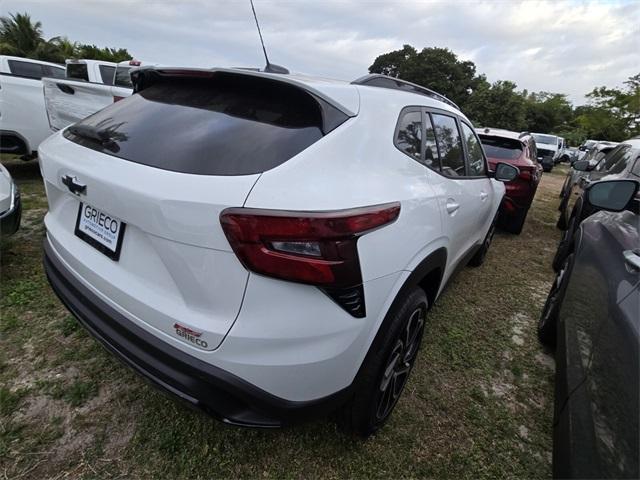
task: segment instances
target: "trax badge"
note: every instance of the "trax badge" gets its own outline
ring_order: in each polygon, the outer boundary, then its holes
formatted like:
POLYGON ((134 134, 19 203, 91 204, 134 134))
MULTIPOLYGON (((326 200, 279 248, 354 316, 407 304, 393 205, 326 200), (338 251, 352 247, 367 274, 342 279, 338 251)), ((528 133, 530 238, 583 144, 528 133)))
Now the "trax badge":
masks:
POLYGON ((177 323, 173 326, 177 335, 199 347, 205 349, 208 347, 208 343, 204 340, 199 338, 202 334, 202 332, 198 332, 177 323))

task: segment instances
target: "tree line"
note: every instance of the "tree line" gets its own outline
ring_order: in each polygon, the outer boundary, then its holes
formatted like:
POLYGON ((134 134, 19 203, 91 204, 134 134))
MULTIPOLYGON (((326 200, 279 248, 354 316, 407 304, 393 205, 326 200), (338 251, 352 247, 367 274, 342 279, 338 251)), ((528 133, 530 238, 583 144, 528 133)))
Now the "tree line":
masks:
MULTIPOLYGON (((369 73, 381 73, 429 87, 454 101, 476 125, 514 130, 556 134, 564 137, 574 146, 588 138, 621 141, 640 134, 640 73, 626 80, 623 88, 597 87, 587 94, 588 104, 574 107, 565 94, 549 92, 530 92, 518 89, 514 81, 500 80, 490 83, 484 74, 478 74, 474 62, 460 60, 455 53, 446 48, 424 48, 420 51, 409 45, 404 45, 402 49, 386 53, 377 57, 369 68, 369 73)), ((0 53, 61 63, 68 58, 83 58, 117 62, 133 58, 125 48, 111 48, 73 42, 66 37, 43 38, 41 21, 33 22, 27 13, 18 13, 0 17, 0 53)))
POLYGON ((63 64, 66 59, 73 58, 81 58, 117 62, 127 60, 132 58, 127 49, 119 48, 98 47, 94 45, 84 44, 72 41, 62 35, 45 40, 43 36, 42 25, 39 21, 33 22, 27 13, 18 13, 0 17, 0 54, 30 58, 63 64))
POLYGON ((596 87, 586 95, 588 101, 586 105, 574 107, 563 93, 518 91, 516 83, 502 79, 490 84, 484 74, 477 74, 474 62, 460 60, 455 53, 446 48, 425 48, 420 51, 407 44, 401 49, 379 55, 369 68, 369 72, 388 75, 426 86, 446 96, 455 102, 476 126, 502 128, 517 131, 526 131, 555 134, 566 138, 572 145, 576 145, 588 138, 616 141, 621 141, 640 134, 640 73, 626 80, 623 88, 596 87))

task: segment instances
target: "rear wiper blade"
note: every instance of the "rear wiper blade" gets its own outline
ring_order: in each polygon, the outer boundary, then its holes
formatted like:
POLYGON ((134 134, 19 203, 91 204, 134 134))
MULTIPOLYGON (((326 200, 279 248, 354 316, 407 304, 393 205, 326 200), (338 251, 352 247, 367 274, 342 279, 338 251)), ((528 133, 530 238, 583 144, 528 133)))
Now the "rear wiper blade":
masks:
POLYGON ((94 140, 101 143, 107 142, 111 140, 111 136, 109 131, 105 130, 101 130, 91 125, 75 124, 68 128, 69 132, 80 137, 88 139, 94 140))
POLYGON ((126 134, 119 132, 112 128, 102 129, 91 125, 75 124, 68 128, 67 131, 71 134, 84 139, 87 140, 98 143, 105 149, 110 151, 116 153, 121 149, 117 142, 118 141, 124 141, 128 138, 126 134))

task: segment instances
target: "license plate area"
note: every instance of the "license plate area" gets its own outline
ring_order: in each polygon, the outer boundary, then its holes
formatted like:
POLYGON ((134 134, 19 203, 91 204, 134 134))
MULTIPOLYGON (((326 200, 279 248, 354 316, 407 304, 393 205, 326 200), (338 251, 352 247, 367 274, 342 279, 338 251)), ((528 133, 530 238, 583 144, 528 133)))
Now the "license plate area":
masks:
POLYGON ((118 261, 120 256, 126 224, 119 219, 108 214, 86 203, 80 202, 76 222, 74 234, 114 261, 118 261))

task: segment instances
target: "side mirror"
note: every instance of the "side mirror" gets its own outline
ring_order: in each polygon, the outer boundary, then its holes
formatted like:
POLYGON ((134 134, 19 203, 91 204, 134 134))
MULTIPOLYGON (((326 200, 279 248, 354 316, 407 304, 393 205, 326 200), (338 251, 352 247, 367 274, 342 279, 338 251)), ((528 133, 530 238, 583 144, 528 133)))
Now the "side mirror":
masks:
POLYGON ((608 181, 602 181, 591 184, 586 190, 587 202, 598 209, 616 212, 624 210, 637 193, 640 184, 633 180, 612 180, 608 181))
POLYGON ((586 151, 586 147, 582 146, 581 146, 577 148, 579 149, 577 150, 582 151, 586 151))
POLYGON ((582 171, 588 171, 592 170, 589 160, 578 160, 573 163, 573 167, 575 170, 582 171))
POLYGON ((509 182, 517 178, 520 172, 518 168, 510 164, 502 162, 499 162, 496 166, 494 177, 496 180, 504 182, 509 182))

